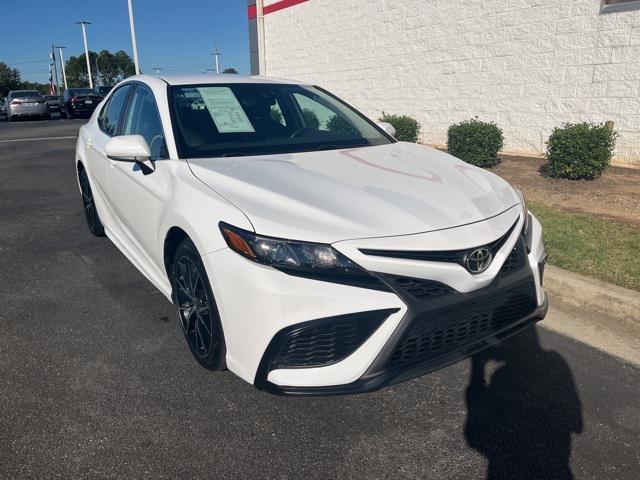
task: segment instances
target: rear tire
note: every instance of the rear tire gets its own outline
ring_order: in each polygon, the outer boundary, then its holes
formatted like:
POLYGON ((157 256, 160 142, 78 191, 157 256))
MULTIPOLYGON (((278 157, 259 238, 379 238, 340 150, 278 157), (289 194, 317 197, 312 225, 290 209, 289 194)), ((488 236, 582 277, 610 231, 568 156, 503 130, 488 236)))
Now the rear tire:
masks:
POLYGON ((171 280, 173 291, 173 300, 177 307, 179 318, 185 338, 192 354, 198 363, 207 369, 217 371, 226 369, 226 345, 217 307, 201 257, 192 241, 187 238, 177 247, 171 268, 171 280))
POLYGON ((14 121, 14 117, 12 116, 7 115, 7 122, 12 122, 14 121))
POLYGON ((101 237, 105 236, 104 228, 97 211, 88 177, 84 169, 79 172, 79 181, 81 190, 83 207, 87 223, 89 230, 94 236, 101 237))

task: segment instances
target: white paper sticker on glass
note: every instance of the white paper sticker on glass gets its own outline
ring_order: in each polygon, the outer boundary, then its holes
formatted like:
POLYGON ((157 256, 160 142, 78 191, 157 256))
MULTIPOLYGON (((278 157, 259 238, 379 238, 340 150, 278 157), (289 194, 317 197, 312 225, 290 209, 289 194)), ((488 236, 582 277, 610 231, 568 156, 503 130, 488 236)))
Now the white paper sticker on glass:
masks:
POLYGON ((242 133, 255 132, 253 127, 246 114, 231 89, 227 87, 200 87, 198 89, 207 108, 217 128, 220 133, 242 133))

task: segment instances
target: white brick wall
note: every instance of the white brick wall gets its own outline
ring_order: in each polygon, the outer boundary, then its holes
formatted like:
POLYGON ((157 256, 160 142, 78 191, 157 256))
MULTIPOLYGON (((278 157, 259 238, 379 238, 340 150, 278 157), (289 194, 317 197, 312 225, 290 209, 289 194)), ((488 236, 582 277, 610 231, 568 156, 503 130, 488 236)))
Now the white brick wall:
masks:
POLYGON ((505 151, 532 154, 543 153, 546 140, 554 126, 567 122, 613 120, 620 133, 615 162, 640 164, 640 11, 599 14, 600 0, 312 0, 265 16, 266 74, 316 83, 329 89, 375 119, 384 111, 415 116, 422 125, 423 142, 439 145, 446 144, 446 131, 450 124, 474 116, 497 122, 505 133, 505 151))

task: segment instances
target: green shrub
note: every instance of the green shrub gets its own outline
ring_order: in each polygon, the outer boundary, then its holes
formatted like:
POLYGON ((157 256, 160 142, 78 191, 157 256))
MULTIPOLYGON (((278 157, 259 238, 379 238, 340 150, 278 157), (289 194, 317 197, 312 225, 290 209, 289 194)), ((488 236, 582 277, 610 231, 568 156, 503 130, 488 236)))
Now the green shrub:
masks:
POLYGON ((379 120, 380 121, 392 124, 396 131, 395 138, 400 141, 404 141, 408 142, 417 143, 421 127, 417 120, 412 117, 405 115, 394 115, 383 112, 379 120))
POLYGON ((501 130, 495 123, 483 122, 475 118, 450 126, 448 130, 448 152, 452 155, 470 164, 480 167, 493 167, 499 163, 498 152, 502 149, 503 143, 503 135, 501 130))
POLYGON ((359 134, 356 128, 346 119, 342 116, 338 115, 334 115, 327 123, 327 129, 334 133, 349 135, 357 135, 359 134))
POLYGON ((320 125, 320 122, 317 116, 313 111, 309 109, 303 108, 302 111, 305 123, 307 128, 315 129, 319 129, 320 125))
POLYGON ((593 179, 601 175, 610 164, 618 134, 605 124, 579 123, 581 124, 565 124, 560 127, 555 128, 547 142, 545 173, 552 177, 559 177, 571 179, 593 179))

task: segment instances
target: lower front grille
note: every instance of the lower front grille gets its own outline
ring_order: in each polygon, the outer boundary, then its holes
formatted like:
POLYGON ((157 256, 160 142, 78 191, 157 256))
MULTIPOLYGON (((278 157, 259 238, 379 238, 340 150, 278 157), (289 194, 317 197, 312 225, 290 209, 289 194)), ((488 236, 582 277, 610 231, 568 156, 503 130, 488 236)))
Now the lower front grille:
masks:
POLYGON ((535 286, 530 279, 525 282, 507 290, 498 290, 487 296, 483 296, 465 302, 462 297, 460 303, 436 312, 427 312, 415 318, 389 360, 389 367, 407 366, 411 364, 424 362, 448 354, 494 334, 509 327, 536 310, 537 304, 535 286))
POLYGON ((398 309, 381 310, 344 315, 323 319, 315 320, 294 326, 279 332, 272 342, 272 346, 277 352, 271 362, 269 370, 277 368, 306 367, 325 366, 339 361, 347 357, 365 342, 389 315, 398 311, 398 309))

